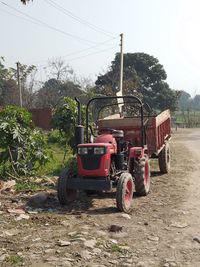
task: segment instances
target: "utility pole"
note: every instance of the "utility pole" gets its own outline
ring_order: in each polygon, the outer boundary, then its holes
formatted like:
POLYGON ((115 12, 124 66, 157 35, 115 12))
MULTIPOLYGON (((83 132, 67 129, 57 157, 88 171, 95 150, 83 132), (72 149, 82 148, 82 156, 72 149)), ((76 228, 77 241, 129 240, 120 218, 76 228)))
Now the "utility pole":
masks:
MULTIPOLYGON (((119 86, 119 90, 116 95, 118 96, 122 96, 123 94, 123 33, 121 33, 120 36, 120 75, 119 86)), ((118 103, 118 107, 119 107, 120 115, 122 112, 122 108, 123 104, 119 104, 120 103, 124 102, 123 101, 122 99, 117 99, 118 103)))
POLYGON ((18 62, 16 63, 17 67, 17 74, 18 88, 19 92, 20 106, 22 107, 23 106, 22 101, 22 92, 21 87, 20 72, 20 63, 18 62))
POLYGON ((119 86, 121 94, 122 96, 123 94, 122 90, 123 88, 123 33, 121 33, 120 36, 120 82, 119 86))

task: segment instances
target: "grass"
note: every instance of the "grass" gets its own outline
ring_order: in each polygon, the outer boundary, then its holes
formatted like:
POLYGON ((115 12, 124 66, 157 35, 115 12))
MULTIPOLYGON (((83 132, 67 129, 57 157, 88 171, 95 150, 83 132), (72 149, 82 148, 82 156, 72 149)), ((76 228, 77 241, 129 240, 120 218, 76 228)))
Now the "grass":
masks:
MULTIPOLYGON (((43 132, 44 139, 45 139, 47 144, 46 149, 48 157, 48 162, 44 165, 40 166, 38 161, 34 166, 34 170, 31 170, 27 176, 28 177, 21 176, 19 177, 17 172, 13 168, 11 163, 9 159, 4 162, 0 166, 0 179, 4 180, 11 179, 15 179, 17 183, 16 188, 17 191, 27 190, 36 191, 39 187, 31 180, 30 175, 32 176, 39 177, 59 175, 62 169, 68 166, 73 156, 72 150, 70 146, 66 146, 66 141, 62 135, 57 131, 53 131, 51 132, 43 132), (64 158, 65 155, 65 160, 64 158)), ((2 147, 0 153, 0 155, 2 151, 2 147)), ((28 170, 25 170, 23 173, 28 170)))
POLYGON ((8 262, 13 265, 21 265, 23 261, 23 259, 18 255, 10 255, 6 257, 6 262, 8 262))
POLYGON ((111 252, 118 252, 122 253, 123 252, 122 248, 118 245, 116 244, 112 244, 110 248, 111 252))
POLYGON ((100 239, 99 239, 96 244, 97 248, 98 247, 104 246, 105 241, 100 239))
MULTIPOLYGON (((41 179, 39 178, 45 179, 50 176, 55 176, 59 175, 62 169, 68 166, 73 156, 72 151, 69 146, 66 148, 65 144, 61 138, 58 134, 58 132, 54 132, 49 134, 48 133, 44 133, 47 143, 48 161, 45 165, 41 166, 35 171, 33 173, 31 177, 21 176, 17 178, 16 177, 16 182, 15 189, 17 192, 26 191, 35 192, 39 190, 45 189, 46 187, 43 182, 37 182, 37 178, 41 179), (67 152, 64 160, 65 151, 67 152)), ((0 168, 1 170, 1 165, 0 168)))
POLYGON ((60 173, 61 169, 68 165, 68 163, 72 157, 72 151, 70 147, 66 146, 64 137, 61 136, 58 130, 53 130, 55 131, 47 132, 43 132, 44 135, 47 143, 47 147, 48 161, 45 165, 39 167, 35 173, 35 176, 48 176, 57 175, 60 173), (66 152, 65 160, 64 158, 65 152, 66 152))
POLYGON ((47 163, 39 168, 36 173, 37 176, 50 175, 57 175, 60 173, 61 169, 68 165, 68 163, 73 156, 70 148, 67 148, 67 151, 65 160, 63 160, 65 152, 66 149, 64 145, 62 145, 54 143, 55 144, 48 144, 48 149, 49 159, 47 163))
POLYGON ((47 163, 43 166, 39 167, 39 169, 34 173, 34 177, 19 177, 21 178, 16 180, 15 190, 18 192, 23 191, 28 191, 35 192, 39 190, 44 189, 41 185, 34 181, 37 177, 41 177, 59 175, 62 169, 68 165, 68 163, 72 157, 72 153, 70 149, 67 150, 66 159, 63 163, 63 159, 65 152, 65 148, 59 144, 50 144, 52 143, 48 144, 48 149, 49 159, 47 163))
POLYGON ((58 174, 59 170, 62 168, 65 163, 65 161, 63 164, 63 159, 65 151, 65 149, 56 144, 49 144, 48 147, 49 160, 48 161, 45 165, 40 167, 36 173, 38 176, 47 175, 54 175, 58 174))
POLYGON ((41 189, 41 188, 42 187, 37 184, 31 181, 26 180, 28 179, 25 180, 26 179, 18 181, 17 180, 15 187, 15 191, 18 192, 23 191, 21 192, 26 191, 28 191, 35 192, 41 189))
POLYGON ((173 115, 174 118, 176 123, 179 124, 184 124, 188 127, 199 127, 200 125, 200 111, 188 110, 190 111, 176 111, 173 115))

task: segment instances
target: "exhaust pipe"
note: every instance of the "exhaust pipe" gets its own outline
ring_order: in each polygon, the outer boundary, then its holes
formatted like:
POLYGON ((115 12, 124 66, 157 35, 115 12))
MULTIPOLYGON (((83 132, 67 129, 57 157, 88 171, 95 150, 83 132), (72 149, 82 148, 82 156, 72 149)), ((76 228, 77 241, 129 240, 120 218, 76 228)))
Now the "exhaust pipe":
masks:
POLYGON ((79 100, 77 100, 79 99, 75 97, 75 101, 77 102, 78 115, 77 120, 77 124, 75 128, 75 137, 76 147, 79 143, 80 144, 84 143, 84 128, 81 124, 81 104, 79 100))

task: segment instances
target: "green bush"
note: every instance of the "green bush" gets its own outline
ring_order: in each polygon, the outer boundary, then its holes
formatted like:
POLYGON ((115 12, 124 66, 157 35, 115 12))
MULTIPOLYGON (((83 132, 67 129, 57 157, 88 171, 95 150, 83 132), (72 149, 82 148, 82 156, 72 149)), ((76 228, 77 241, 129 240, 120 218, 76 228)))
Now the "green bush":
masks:
POLYGON ((65 139, 65 143, 70 145, 73 149, 74 148, 75 142, 74 136, 75 132, 75 127, 77 115, 77 109, 75 100, 72 99, 68 97, 65 97, 64 99, 64 103, 60 106, 57 108, 52 120, 52 124, 53 128, 58 130, 61 136, 65 139))
POLYGON ((48 143, 50 144, 54 144, 65 145, 66 141, 64 137, 60 133, 58 130, 54 130, 48 134, 48 143))
POLYGON ((40 165, 44 164, 47 160, 47 154, 45 148, 46 144, 44 136, 37 130, 34 129, 32 122, 30 113, 24 109, 16 106, 7 106, 0 114, 0 153, 0 165, 2 166, 0 169, 0 175, 4 177, 10 175, 18 176, 23 175, 29 175, 33 173, 40 165))
MULTIPOLYGON (((60 106, 57 108, 52 120, 52 126, 53 128, 58 130, 66 145, 70 146, 73 150, 74 153, 75 151, 75 128, 77 120, 78 113, 76 101, 72 99, 69 97, 64 97, 64 103, 60 106)), ((86 118, 85 117, 85 113, 86 111, 85 106, 82 106, 81 111, 82 115, 82 119, 86 118)))

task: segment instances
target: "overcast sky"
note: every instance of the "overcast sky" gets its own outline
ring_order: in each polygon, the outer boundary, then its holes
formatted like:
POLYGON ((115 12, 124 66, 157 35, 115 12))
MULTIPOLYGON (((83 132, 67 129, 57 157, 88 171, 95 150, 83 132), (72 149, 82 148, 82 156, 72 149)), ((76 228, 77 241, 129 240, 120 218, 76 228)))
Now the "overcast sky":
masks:
POLYGON ((91 77, 94 81, 98 74, 104 72, 109 66, 115 55, 119 50, 119 34, 124 33, 124 53, 144 52, 157 57, 160 62, 164 67, 168 76, 167 80, 171 88, 188 91, 192 96, 200 93, 200 0, 103 0, 99 1, 95 0, 35 0, 31 3, 25 6, 20 3, 20 0, 0 0, 0 35, 1 39, 0 46, 0 56, 4 56, 6 61, 6 66, 13 66, 18 61, 24 64, 36 64, 41 74, 41 80, 43 74, 42 70, 50 59, 58 57, 62 57, 74 70, 76 74, 84 76, 91 77))

